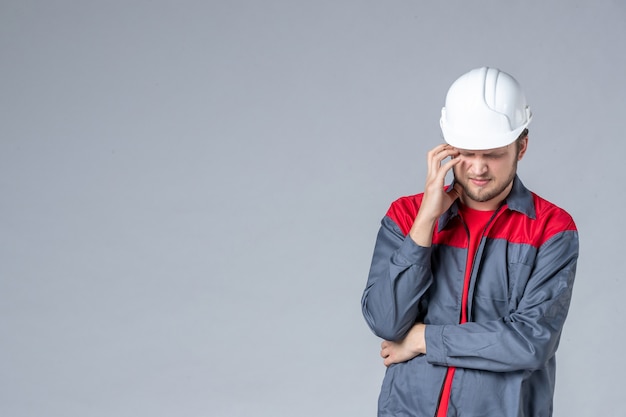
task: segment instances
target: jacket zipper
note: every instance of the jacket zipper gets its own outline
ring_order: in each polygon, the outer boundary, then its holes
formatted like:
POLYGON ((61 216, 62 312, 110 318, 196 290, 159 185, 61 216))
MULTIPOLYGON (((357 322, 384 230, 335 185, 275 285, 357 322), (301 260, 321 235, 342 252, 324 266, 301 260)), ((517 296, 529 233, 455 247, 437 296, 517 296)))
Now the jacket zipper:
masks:
MULTIPOLYGON (((475 286, 474 272, 478 269, 477 260, 478 254, 483 252, 486 240, 485 241, 486 234, 498 216, 504 204, 498 207, 485 226, 481 234, 481 240, 479 245, 476 251, 473 256, 472 267, 470 273, 470 280, 468 284, 467 304, 466 306, 467 310, 466 312, 467 322, 471 321, 473 314, 472 315, 473 305, 473 297, 470 297, 470 294, 473 294, 472 287, 472 283, 473 281, 475 286)), ((463 221, 468 236, 469 238, 469 232, 463 221)))
MULTIPOLYGON (((471 283, 476 266, 476 262, 478 253, 481 253, 484 246, 484 239, 487 231, 498 215, 504 205, 501 205, 493 214, 485 226, 481 234, 481 241, 476 251, 473 256, 472 263, 472 267, 470 273, 470 283, 468 284, 467 305, 466 307, 468 311, 466 312, 467 318, 467 322, 469 322, 471 318, 471 314, 470 303, 469 305, 471 283)), ((442 381, 434 417, 437 417, 439 408, 441 405, 445 382, 449 371, 446 372, 442 381)), ((460 324, 463 313, 463 286, 466 284, 463 282, 461 298, 461 308, 459 314, 459 322, 460 324)), ((471 239, 467 225, 463 219, 459 216, 465 230, 467 238, 471 239)), ((468 246, 468 252, 469 250, 469 244, 468 246)))

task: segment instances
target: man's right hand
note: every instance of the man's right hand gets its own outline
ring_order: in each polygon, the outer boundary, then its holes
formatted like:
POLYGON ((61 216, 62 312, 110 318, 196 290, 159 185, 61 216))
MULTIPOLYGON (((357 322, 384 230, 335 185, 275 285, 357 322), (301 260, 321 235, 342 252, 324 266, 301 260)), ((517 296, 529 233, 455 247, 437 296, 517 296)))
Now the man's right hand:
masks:
POLYGON ((447 144, 441 144, 434 148, 427 155, 428 171, 423 199, 418 213, 409 234, 416 244, 426 247, 431 246, 432 242, 432 235, 436 221, 452 204, 459 197, 461 192, 461 188, 459 184, 455 183, 454 189, 446 192, 444 185, 446 175, 454 166, 460 162, 460 159, 453 157, 459 156, 459 151, 455 148, 447 144), (442 166, 442 162, 449 157, 453 158, 442 166))

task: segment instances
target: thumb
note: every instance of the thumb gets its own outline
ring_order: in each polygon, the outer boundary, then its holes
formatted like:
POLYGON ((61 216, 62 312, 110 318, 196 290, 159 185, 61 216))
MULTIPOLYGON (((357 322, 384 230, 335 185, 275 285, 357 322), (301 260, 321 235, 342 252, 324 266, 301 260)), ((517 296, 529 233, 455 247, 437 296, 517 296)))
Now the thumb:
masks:
POLYGON ((457 182, 456 181, 452 189, 452 190, 449 191, 450 196, 452 200, 453 201, 459 198, 460 198, 462 191, 462 186, 457 182))

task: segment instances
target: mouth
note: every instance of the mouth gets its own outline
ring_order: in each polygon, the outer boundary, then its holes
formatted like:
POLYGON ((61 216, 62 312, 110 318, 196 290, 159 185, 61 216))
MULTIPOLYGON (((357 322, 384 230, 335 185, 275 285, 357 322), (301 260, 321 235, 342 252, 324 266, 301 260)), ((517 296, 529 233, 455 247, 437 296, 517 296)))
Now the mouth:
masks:
POLYGON ((477 178, 470 178, 471 183, 475 185, 475 186, 482 187, 486 186, 489 182, 490 181, 489 179, 477 178))

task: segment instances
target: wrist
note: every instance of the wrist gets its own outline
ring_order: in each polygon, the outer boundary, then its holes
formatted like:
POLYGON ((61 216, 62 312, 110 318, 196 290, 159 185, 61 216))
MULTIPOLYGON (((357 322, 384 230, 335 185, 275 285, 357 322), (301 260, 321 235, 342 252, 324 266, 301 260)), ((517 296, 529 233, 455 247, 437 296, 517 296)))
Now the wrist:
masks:
POLYGON ((426 328, 428 326, 424 325, 423 327, 423 331, 421 334, 421 344, 419 349, 421 354, 425 354, 427 353, 426 338, 425 336, 426 328))
POLYGON ((405 341, 405 345, 408 350, 415 356, 421 355, 426 353, 426 349, 425 332, 426 326, 422 323, 416 323, 409 332, 409 333, 405 341))
POLYGON ((426 328, 427 326, 423 324, 418 324, 420 330, 418 334, 419 336, 417 342, 417 349, 419 354, 426 354, 426 340, 425 336, 426 328))
POLYGON ((409 232, 409 235, 415 243, 421 246, 427 247, 431 246, 432 242, 432 236, 436 222, 436 219, 430 219, 425 217, 418 214, 409 232))

